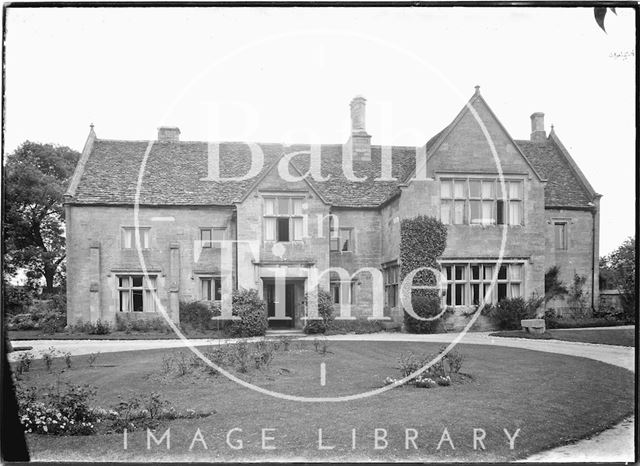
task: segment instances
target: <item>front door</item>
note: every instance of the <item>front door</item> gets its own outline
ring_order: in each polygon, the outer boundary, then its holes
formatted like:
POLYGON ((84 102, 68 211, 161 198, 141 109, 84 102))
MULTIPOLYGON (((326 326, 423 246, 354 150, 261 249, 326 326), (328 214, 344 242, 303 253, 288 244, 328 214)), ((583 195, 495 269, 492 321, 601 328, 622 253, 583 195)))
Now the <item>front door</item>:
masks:
POLYGON ((264 286, 264 291, 263 295, 267 308, 267 315, 269 319, 269 328, 292 328, 294 324, 295 294, 295 285, 291 283, 285 284, 285 291, 284 296, 280 298, 285 300, 284 305, 285 313, 284 318, 279 318, 276 314, 276 302, 275 283, 271 282, 267 282, 264 286))

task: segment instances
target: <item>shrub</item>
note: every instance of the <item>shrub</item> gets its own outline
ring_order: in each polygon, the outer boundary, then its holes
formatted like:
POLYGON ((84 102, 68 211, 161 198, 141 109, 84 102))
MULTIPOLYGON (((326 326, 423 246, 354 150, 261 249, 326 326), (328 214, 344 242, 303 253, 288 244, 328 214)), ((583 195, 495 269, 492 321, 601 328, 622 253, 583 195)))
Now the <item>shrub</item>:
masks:
POLYGON ((92 335, 105 335, 111 333, 111 324, 107 321, 105 321, 98 319, 95 324, 90 322, 83 322, 82 320, 78 320, 75 324, 69 325, 68 330, 71 333, 86 333, 92 335))
POLYGON ((19 417, 27 432, 54 435, 89 435, 95 433, 95 426, 96 416, 89 407, 89 401, 94 397, 96 392, 95 388, 88 385, 78 385, 66 383, 66 391, 50 390, 38 399, 38 389, 34 387, 18 390, 19 417))
MULTIPOLYGON (((437 315, 441 312, 441 300, 436 296, 423 296, 417 295, 412 297, 412 303, 414 311, 419 317, 433 317, 437 315)), ((435 333, 441 324, 441 320, 440 318, 432 320, 418 320, 405 313, 405 327, 407 332, 412 333, 435 333)))
POLYGON ((225 328, 225 332, 230 336, 235 337, 241 337, 264 336, 266 332, 268 323, 265 308, 265 303, 259 296, 257 290, 246 290, 242 289, 234 291, 232 300, 233 306, 232 314, 241 318, 238 320, 231 320, 225 328))
POLYGON ((72 368, 72 364, 71 353, 69 352, 67 352, 63 354, 66 367, 68 368, 66 369, 70 369, 72 368))
POLYGON ((22 286, 15 286, 8 283, 3 283, 3 307, 7 316, 13 316, 17 314, 25 314, 34 299, 34 291, 28 287, 22 286))
MULTIPOLYGON (((306 324, 303 330, 305 334, 318 334, 325 333, 334 321, 333 309, 333 300, 331 294, 324 290, 320 289, 317 293, 318 311, 319 319, 307 320, 306 324)), ((305 302, 308 302, 308 293, 305 297, 305 302)))
POLYGON ((47 300, 29 300, 28 312, 14 315, 8 319, 7 324, 9 330, 32 330, 41 329, 44 333, 51 334, 57 332, 62 331, 66 325, 66 297, 63 295, 55 295, 47 300))
POLYGON ((152 318, 145 318, 139 319, 117 314, 116 317, 116 322, 115 329, 118 331, 124 331, 128 334, 133 331, 138 332, 166 332, 171 330, 164 319, 160 317, 152 318))
POLYGON ((179 317, 181 325, 184 325, 196 330, 203 331, 211 329, 212 319, 215 316, 220 315, 220 307, 219 303, 209 303, 201 301, 195 301, 191 302, 180 302, 179 309, 179 317))
POLYGON ((513 330, 520 329, 521 325, 520 321, 523 319, 535 318, 544 298, 533 296, 528 300, 525 301, 522 297, 504 299, 500 301, 495 305, 485 307, 485 311, 496 324, 500 330, 513 330))
POLYGON ((99 335, 103 335, 110 334, 111 332, 111 325, 109 322, 98 319, 93 327, 89 333, 92 334, 99 335))

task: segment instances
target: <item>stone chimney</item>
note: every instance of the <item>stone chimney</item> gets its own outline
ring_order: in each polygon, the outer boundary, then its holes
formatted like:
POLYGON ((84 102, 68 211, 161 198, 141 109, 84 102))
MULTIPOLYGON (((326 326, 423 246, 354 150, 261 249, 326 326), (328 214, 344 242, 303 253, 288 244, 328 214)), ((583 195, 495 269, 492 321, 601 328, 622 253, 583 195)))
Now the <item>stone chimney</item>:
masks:
POLYGON ((366 99, 361 96, 355 96, 350 103, 351 115, 351 135, 347 144, 347 150, 351 150, 354 161, 371 161, 371 143, 370 145, 371 136, 367 134, 365 121, 366 109, 366 99))
POLYGON ((531 120, 531 133, 530 140, 533 142, 546 142, 546 134, 544 126, 544 113, 540 112, 536 112, 530 116, 531 120))
POLYGON ((179 141, 180 129, 177 127, 158 127, 158 141, 163 142, 175 142, 179 141))

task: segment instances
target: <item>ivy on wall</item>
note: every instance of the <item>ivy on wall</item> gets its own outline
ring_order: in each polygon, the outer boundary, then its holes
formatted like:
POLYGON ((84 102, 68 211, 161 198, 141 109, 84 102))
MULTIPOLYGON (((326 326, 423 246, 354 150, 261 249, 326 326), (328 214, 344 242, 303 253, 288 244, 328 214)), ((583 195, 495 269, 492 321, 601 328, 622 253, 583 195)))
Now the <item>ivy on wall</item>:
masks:
MULTIPOLYGON (((446 248, 447 228, 441 221, 435 218, 426 216, 418 216, 414 218, 402 220, 400 226, 400 257, 401 263, 400 274, 402 280, 413 271, 422 267, 428 267, 439 270, 441 269, 437 261, 441 256, 446 248)), ((415 312, 418 316, 425 317, 436 315, 440 312, 440 302, 437 291, 433 289, 412 289, 412 304, 415 312)), ((415 333, 429 333, 434 331, 437 326, 438 321, 418 321, 405 311, 404 316, 406 330, 415 333)), ((432 272, 424 270, 417 273, 413 280, 413 286, 436 285, 436 278, 432 272)))

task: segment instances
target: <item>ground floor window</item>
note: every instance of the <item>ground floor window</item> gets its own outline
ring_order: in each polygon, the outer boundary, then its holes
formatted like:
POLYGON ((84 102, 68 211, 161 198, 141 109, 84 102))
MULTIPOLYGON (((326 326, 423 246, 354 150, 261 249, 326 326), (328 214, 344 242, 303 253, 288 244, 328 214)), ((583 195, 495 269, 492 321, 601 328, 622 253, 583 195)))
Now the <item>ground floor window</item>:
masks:
POLYGON ((386 306, 392 308, 398 306, 398 293, 399 271, 399 265, 392 265, 383 269, 383 275, 385 290, 385 296, 386 306))
POLYGON ((208 277, 199 277, 200 285, 200 299, 207 301, 221 301, 221 283, 219 277, 206 276, 208 277))
POLYGON ((489 263, 485 262, 479 263, 469 262, 471 263, 443 263, 442 267, 446 277, 446 296, 442 299, 447 306, 476 306, 481 304, 487 295, 487 303, 495 303, 506 298, 523 297, 523 271, 524 263, 503 263, 498 267, 497 263, 489 263), (497 280, 492 291, 491 284, 497 269, 497 280))
POLYGON ((330 283, 330 292, 333 304, 356 304, 356 289, 358 284, 357 280, 351 280, 350 282, 332 281, 330 283))
POLYGON ((150 276, 146 278, 142 275, 121 275, 116 278, 118 278, 119 312, 156 312, 155 303, 153 296, 153 292, 157 290, 156 285, 156 276, 150 276))

